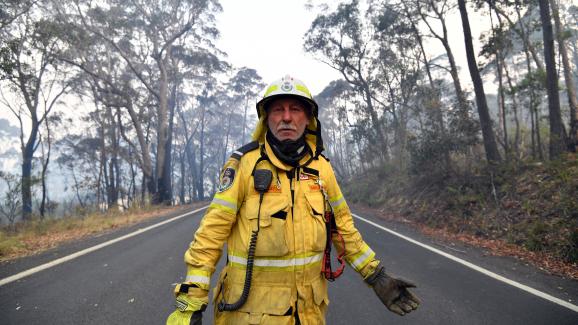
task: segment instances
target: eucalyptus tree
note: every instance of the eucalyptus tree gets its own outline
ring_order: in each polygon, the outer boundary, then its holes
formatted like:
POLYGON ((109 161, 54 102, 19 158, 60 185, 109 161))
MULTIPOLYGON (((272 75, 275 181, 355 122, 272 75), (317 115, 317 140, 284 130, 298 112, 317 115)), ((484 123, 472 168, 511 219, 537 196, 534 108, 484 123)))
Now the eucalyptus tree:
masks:
POLYGON ((344 3, 340 3, 333 12, 324 11, 315 18, 305 36, 305 50, 315 55, 320 60, 339 72, 343 77, 363 99, 363 103, 360 107, 362 115, 367 116, 370 128, 366 130, 371 135, 368 135, 376 147, 375 151, 383 159, 389 157, 388 143, 382 120, 382 115, 379 111, 379 98, 381 94, 374 86, 379 84, 374 67, 376 56, 375 51, 379 49, 372 38, 373 34, 362 18, 357 0, 344 3))
MULTIPOLYGON (((513 151, 516 158, 520 158, 520 129, 519 106, 517 96, 517 91, 515 87, 513 78, 508 68, 508 57, 514 57, 510 60, 515 67, 515 58, 518 54, 513 43, 516 35, 508 30, 508 26, 504 24, 502 16, 496 12, 495 7, 492 0, 483 0, 476 4, 479 10, 489 3, 489 10, 488 15, 490 19, 491 29, 486 40, 484 42, 485 34, 481 38, 484 43, 480 55, 491 61, 492 57, 496 67, 498 86, 498 103, 502 127, 503 137, 502 142, 507 160, 511 155, 510 141, 508 137, 508 111, 506 108, 506 95, 509 94, 511 98, 511 109, 514 115, 515 130, 515 134, 513 142, 513 151), (504 83, 507 83, 507 89, 504 83), (497 20, 497 25, 494 21, 497 20)), ((494 70, 489 69, 491 73, 494 70)))
POLYGON ((243 67, 239 69, 229 81, 226 87, 235 99, 235 106, 237 109, 240 105, 243 110, 242 133, 240 142, 244 144, 246 141, 248 133, 247 130, 251 130, 248 124, 248 115, 249 103, 253 103, 257 98, 262 89, 265 87, 265 84, 255 69, 243 67))
POLYGON ((156 1, 150 0, 133 1, 129 2, 114 0, 95 3, 86 1, 75 0, 75 6, 83 27, 91 33, 110 45, 115 55, 119 55, 128 67, 130 72, 153 97, 156 103, 156 153, 155 176, 156 188, 153 194, 153 201, 169 203, 171 199, 170 181, 165 165, 170 166, 170 154, 166 154, 170 137, 169 133, 170 115, 169 101, 171 97, 171 91, 179 87, 174 87, 174 75, 176 70, 172 63, 173 49, 177 42, 200 44, 203 40, 214 38, 218 32, 214 26, 214 14, 222 9, 216 1, 194 0, 183 1, 177 0, 156 1))
MULTIPOLYGON (((66 93, 68 88, 66 76, 67 72, 56 60, 58 54, 63 48, 63 44, 55 35, 55 31, 50 22, 51 14, 42 7, 34 6, 29 2, 25 2, 31 5, 26 11, 18 12, 0 31, 1 42, 3 46, 0 58, 0 77, 2 96, 2 104, 10 110, 18 120, 20 125, 20 136, 22 160, 21 177, 22 203, 22 214, 23 220, 28 220, 32 213, 32 191, 33 179, 32 172, 33 168, 32 161, 39 144, 39 134, 41 126, 45 123, 59 98, 66 93)), ((20 6, 19 2, 10 1, 8 5, 20 6)), ((8 13, 11 8, 4 8, 8 13)))
POLYGON ((350 125, 349 114, 355 115, 350 98, 355 95, 353 90, 350 84, 343 80, 339 79, 330 82, 315 98, 320 107, 324 107, 319 111, 319 118, 323 126, 322 130, 323 138, 328 140, 324 145, 326 148, 328 157, 331 159, 333 167, 337 176, 343 179, 349 178, 355 172, 355 166, 358 162, 354 155, 349 155, 353 150, 349 132, 350 125))
MULTIPOLYGON (((427 79, 427 83, 417 84, 414 104, 420 125, 420 136, 431 139, 422 142, 430 147, 428 156, 434 161, 439 156, 442 167, 445 172, 451 171, 450 147, 458 147, 451 144, 453 137, 450 137, 446 128, 446 122, 444 118, 444 110, 442 106, 441 90, 437 81, 433 77, 432 70, 435 64, 430 57, 432 55, 425 50, 424 40, 427 36, 419 27, 420 16, 417 11, 420 7, 413 7, 406 1, 399 1, 396 5, 399 11, 403 13, 417 46, 418 54, 417 59, 421 61, 427 79), (426 124, 422 119, 421 111, 425 112, 426 124), (424 130, 424 124, 430 126, 431 130, 424 130), (433 149, 431 140, 438 144, 433 149)), ((414 145, 419 144, 415 140, 414 145)))
POLYGON ((532 41, 531 37, 534 31, 540 27, 540 21, 534 19, 533 14, 536 8, 536 0, 530 0, 498 1, 490 0, 485 0, 499 16, 507 22, 509 30, 516 34, 522 42, 525 51, 527 51, 529 61, 531 56, 531 59, 539 70, 545 71, 543 60, 540 57, 536 48, 536 44, 532 41), (523 16, 521 12, 525 10, 525 14, 523 16), (515 13, 515 17, 512 11, 512 9, 515 13))
POLYGON ((412 0, 407 2, 415 11, 429 31, 429 35, 440 41, 446 53, 449 65, 449 71, 454 87, 457 99, 457 107, 461 113, 465 120, 468 114, 469 106, 466 95, 461 84, 458 72, 458 69, 448 35, 447 23, 448 15, 455 9, 455 4, 446 0, 441 1, 433 0, 412 0), (441 26, 441 32, 439 29, 436 25, 441 26))
POLYGON ((551 6, 555 29, 556 40, 558 44, 559 53, 561 58, 566 90, 570 112, 570 123, 568 143, 570 150, 575 152, 578 148, 578 103, 574 79, 568 53, 566 46, 566 41, 570 35, 570 31, 565 28, 560 17, 560 5, 558 0, 549 0, 551 6))
POLYGON ((83 133, 79 134, 69 133, 54 144, 58 147, 59 155, 56 161, 60 168, 64 171, 68 172, 72 179, 73 184, 71 186, 81 209, 85 211, 95 204, 98 191, 100 185, 97 181, 98 166, 99 162, 100 138, 96 137, 88 129, 83 133))
POLYGON ((14 222, 21 213, 22 205, 21 184, 21 180, 15 175, 2 171, 0 171, 0 179, 5 185, 5 190, 0 198, 0 215, 5 218, 8 222, 9 226, 13 226, 14 222))
POLYGON ((0 31, 12 24, 14 22, 22 16, 27 14, 32 9, 35 4, 39 2, 38 0, 2 0, 0 3, 2 5, 0 8, 0 31))
POLYGON ((539 0, 540 11, 540 15, 542 23, 542 27, 544 46, 544 55, 546 68, 549 117, 550 130, 549 149, 549 154, 551 159, 559 157, 567 148, 567 136, 561 116, 558 87, 558 79, 556 69, 554 47, 554 38, 548 0, 539 0))
POLYGON ((394 148, 396 152, 394 156, 397 161, 398 168, 402 170, 406 168, 408 158, 407 141, 408 135, 413 132, 410 125, 413 120, 415 111, 410 103, 414 100, 418 83, 422 78, 422 53, 418 47, 419 39, 412 25, 412 21, 406 18, 403 6, 391 4, 385 1, 380 3, 376 2, 367 12, 375 31, 374 37, 379 47, 377 59, 377 76, 381 83, 381 92, 386 94, 382 103, 391 117, 391 124, 394 134, 394 148))
POLYGON ((472 42, 471 32, 465 0, 458 0, 459 9, 462 22, 468 65, 474 87, 477 107, 481 126, 485 151, 487 160, 492 163, 499 162, 501 159, 498 149, 493 130, 485 93, 482 80, 479 71, 476 60, 472 42))
POLYGON ((2 0, 0 3, 0 32, 3 36, 2 41, 0 44, 0 69, 10 71, 14 69, 16 64, 10 58, 12 50, 11 48, 11 44, 5 41, 4 37, 5 33, 10 33, 9 29, 13 29, 15 24, 19 24, 22 20, 22 16, 27 15, 33 8, 39 0, 2 0))
MULTIPOLYGON (((526 88, 528 93, 530 117, 531 117, 531 129, 532 157, 541 159, 543 158, 542 143, 540 129, 539 104, 541 96, 538 94, 544 87, 540 79, 545 71, 543 63, 539 58, 533 45, 529 38, 529 36, 534 28, 531 26, 526 26, 525 20, 531 19, 523 19, 521 11, 523 5, 520 0, 515 0, 513 6, 515 10, 518 21, 519 28, 514 25, 507 15, 501 14, 498 6, 495 6, 495 2, 490 2, 497 13, 502 15, 508 21, 510 28, 520 35, 523 42, 527 73, 525 77, 517 88, 526 88), (537 71, 534 71, 531 62, 531 56, 537 67, 537 71)), ((532 1, 528 1, 527 16, 529 18, 532 11, 535 6, 532 1)), ((529 24, 533 23, 530 21, 529 24)))
POLYGON ((47 118, 44 124, 44 136, 40 136, 41 155, 40 159, 42 168, 40 180, 42 187, 42 194, 40 202, 39 211, 40 217, 44 218, 47 211, 51 205, 48 195, 48 188, 46 180, 47 180, 48 168, 52 154, 52 148, 54 140, 54 128, 57 128, 62 122, 62 114, 53 114, 47 118))

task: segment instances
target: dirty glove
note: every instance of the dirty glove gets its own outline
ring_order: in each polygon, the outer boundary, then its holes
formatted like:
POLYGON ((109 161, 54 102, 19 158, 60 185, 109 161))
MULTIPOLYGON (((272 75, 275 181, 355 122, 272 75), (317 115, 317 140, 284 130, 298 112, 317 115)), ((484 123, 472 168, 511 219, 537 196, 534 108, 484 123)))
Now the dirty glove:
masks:
POLYGON ((420 305, 420 300, 412 293, 407 288, 413 288, 416 286, 409 282, 399 279, 393 278, 386 274, 384 267, 380 267, 371 275, 364 280, 373 288, 376 294, 382 302, 390 311, 402 316, 416 309, 420 305))
POLYGON ((206 308, 208 304, 208 291, 186 284, 181 284, 176 287, 175 292, 177 296, 176 299, 176 310, 167 317, 166 325, 202 325, 202 313, 206 308))

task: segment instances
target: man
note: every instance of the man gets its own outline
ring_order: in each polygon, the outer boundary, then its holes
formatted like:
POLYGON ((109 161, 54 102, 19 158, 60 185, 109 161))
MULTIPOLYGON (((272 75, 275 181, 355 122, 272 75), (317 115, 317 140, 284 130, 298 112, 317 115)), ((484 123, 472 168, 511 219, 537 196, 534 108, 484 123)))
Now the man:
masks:
POLYGON ((299 80, 287 76, 270 85, 257 105, 259 119, 253 137, 253 142, 235 151, 223 168, 219 188, 185 256, 188 270, 186 280, 175 288, 178 309, 169 316, 166 324, 201 324, 202 313, 208 304, 209 280, 221 255, 223 246, 227 242, 227 265, 221 273, 213 292, 216 324, 325 324, 325 313, 328 305, 327 279, 332 280, 340 273, 331 270, 328 258, 331 240, 345 259, 364 279, 390 311, 403 315, 417 308, 419 300, 406 289, 414 285, 388 276, 353 224, 352 216, 340 190, 329 162, 321 153, 323 146, 317 106, 306 86, 299 80))

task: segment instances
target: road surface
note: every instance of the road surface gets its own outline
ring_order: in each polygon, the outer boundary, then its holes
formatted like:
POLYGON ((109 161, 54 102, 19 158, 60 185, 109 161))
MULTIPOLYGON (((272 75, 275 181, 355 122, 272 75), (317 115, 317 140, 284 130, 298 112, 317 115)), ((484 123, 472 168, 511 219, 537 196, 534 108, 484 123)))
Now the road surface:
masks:
MULTIPOLYGON (((578 281, 550 276, 512 259, 485 256, 483 251, 473 248, 440 243, 424 237, 401 224, 388 223, 369 215, 359 216, 373 223, 357 219, 356 226, 390 272, 411 280, 417 284, 416 294, 423 300, 422 307, 403 318, 388 312, 352 268, 347 268, 343 276, 330 285, 330 305, 326 321, 330 324, 578 324, 578 281), (478 266, 544 293, 544 297, 526 291, 469 267, 386 231, 383 227, 395 230, 438 250, 468 261, 478 266), (571 303, 569 308, 547 299, 549 295, 571 303)), ((174 309, 171 284, 182 281, 186 270, 181 258, 199 224, 203 210, 177 219, 172 215, 162 219, 169 222, 155 226, 159 221, 152 221, 110 234, 67 245, 43 254, 0 265, 0 324, 163 324, 167 315, 174 309), (128 237, 85 254, 13 281, 8 277, 128 234, 128 237)), ((212 323, 212 305, 204 317, 205 324, 212 323)))

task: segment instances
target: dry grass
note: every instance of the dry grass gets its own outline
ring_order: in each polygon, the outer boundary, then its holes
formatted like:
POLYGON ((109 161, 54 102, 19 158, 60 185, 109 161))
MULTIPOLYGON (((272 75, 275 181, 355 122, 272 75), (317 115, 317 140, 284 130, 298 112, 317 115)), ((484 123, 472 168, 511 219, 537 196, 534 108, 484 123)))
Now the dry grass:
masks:
MULTIPOLYGON (((124 212, 95 213, 82 217, 67 217, 59 219, 37 220, 19 224, 13 229, 6 228, 0 229, 0 262, 39 253, 55 247, 64 243, 109 232, 151 219, 160 217, 168 213, 192 208, 188 206, 164 207, 149 207, 129 210, 124 212)), ((205 203, 196 203, 193 207, 200 206, 205 203)))
POLYGON ((569 154, 563 159, 541 163, 501 164, 498 168, 472 169, 467 177, 453 174, 443 179, 421 175, 403 180, 403 176, 379 175, 377 171, 370 177, 358 179, 344 187, 344 193, 349 202, 373 208, 397 219, 414 224, 425 233, 490 249, 493 254, 514 256, 556 274, 562 274, 578 279, 578 194, 578 154, 569 154))

